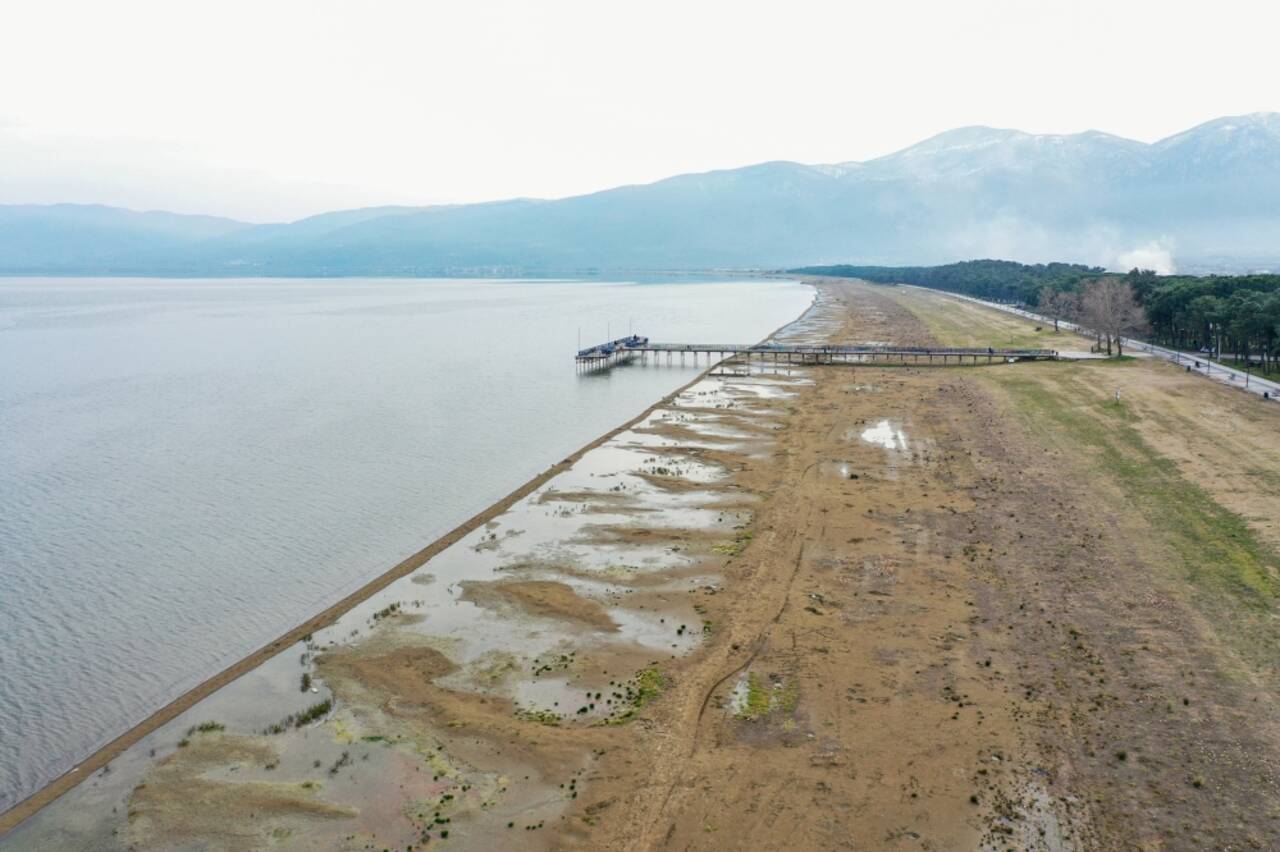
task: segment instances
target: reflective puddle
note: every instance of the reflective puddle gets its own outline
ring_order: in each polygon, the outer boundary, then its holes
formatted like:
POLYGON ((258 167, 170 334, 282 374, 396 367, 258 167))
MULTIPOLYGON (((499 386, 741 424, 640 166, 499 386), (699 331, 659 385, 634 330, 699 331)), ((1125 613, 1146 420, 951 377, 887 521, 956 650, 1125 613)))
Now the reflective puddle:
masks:
POLYGON ((890 450, 907 451, 909 447, 907 435, 902 429, 891 421, 886 419, 862 430, 859 437, 865 442, 878 445, 890 450))
POLYGON ((861 478, 861 473, 857 465, 848 461, 826 461, 819 464, 819 472, 825 475, 847 480, 855 480, 861 478))

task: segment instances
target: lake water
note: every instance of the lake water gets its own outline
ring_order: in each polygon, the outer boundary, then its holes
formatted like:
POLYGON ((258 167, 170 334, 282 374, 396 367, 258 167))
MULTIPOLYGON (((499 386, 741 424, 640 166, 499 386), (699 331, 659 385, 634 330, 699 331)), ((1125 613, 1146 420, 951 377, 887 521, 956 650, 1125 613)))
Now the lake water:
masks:
POLYGON ((786 281, 604 282, 345 279, 307 280, 0 279, 0 811, 5 810, 162 705, 351 591, 579 447, 631 418, 706 366, 630 366, 595 375, 578 374, 571 359, 581 331, 583 346, 634 330, 659 341, 752 342, 799 315, 813 298, 809 287, 786 281))

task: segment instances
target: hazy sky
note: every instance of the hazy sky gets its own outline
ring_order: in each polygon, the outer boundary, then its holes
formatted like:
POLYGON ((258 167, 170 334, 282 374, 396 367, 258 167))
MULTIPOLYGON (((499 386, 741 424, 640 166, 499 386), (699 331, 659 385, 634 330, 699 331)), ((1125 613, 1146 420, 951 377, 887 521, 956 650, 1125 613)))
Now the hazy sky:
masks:
POLYGON ((0 203, 70 201, 221 214, 259 221, 294 218, 327 209, 385 203, 427 204, 526 196, 556 197, 689 172, 781 159, 820 163, 873 158, 958 125, 984 124, 1042 132, 1073 132, 1096 128, 1149 142, 1220 115, 1280 109, 1273 45, 1279 16, 1257 0, 1198 3, 1071 0, 1067 2, 818 2, 538 0, 382 1, 15 0, 6 4, 0 29, 0 203))

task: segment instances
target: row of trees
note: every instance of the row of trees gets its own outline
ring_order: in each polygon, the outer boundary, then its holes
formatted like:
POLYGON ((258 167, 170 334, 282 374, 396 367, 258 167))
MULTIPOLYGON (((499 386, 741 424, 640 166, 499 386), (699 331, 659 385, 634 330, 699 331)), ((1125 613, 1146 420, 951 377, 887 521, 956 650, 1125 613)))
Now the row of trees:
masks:
POLYGON ((1100 349, 1104 347, 1108 355, 1123 355, 1123 338, 1139 335, 1147 331, 1148 325, 1144 309, 1139 303, 1131 283, 1114 276, 1105 276, 1085 283, 1077 290, 1061 290, 1046 288, 1041 290, 1037 306, 1040 313, 1053 319, 1056 332, 1062 320, 1070 321, 1093 333, 1100 349))
POLYGON ((1077 264, 1055 263, 1030 265, 1010 261, 983 259, 929 267, 898 267, 842 265, 807 267, 789 271, 801 274, 826 275, 860 279, 880 283, 908 283, 972 296, 992 301, 1026 304, 1036 304, 1039 292, 1044 288, 1075 290, 1084 282, 1106 273, 1103 268, 1077 264))
POLYGON ((845 265, 807 268, 794 272, 854 277, 881 283, 910 283, 997 301, 1039 306, 1046 315, 1074 321, 1100 332, 1104 347, 1107 337, 1149 335, 1156 343, 1180 349, 1208 350, 1223 356, 1261 363, 1269 370, 1280 370, 1280 275, 1210 276, 1163 276, 1149 270, 1134 270, 1125 275, 1110 274, 1098 267, 1059 263, 1027 265, 1009 261, 981 260, 930 267, 882 267, 845 265))
POLYGON ((1149 272, 1135 271, 1126 276, 1145 305, 1154 339, 1163 344, 1183 349, 1207 349, 1219 355, 1233 356, 1246 361, 1260 361, 1266 369, 1280 369, 1280 276, 1268 275, 1195 277, 1183 276, 1157 276, 1149 272))
POLYGON ((1124 276, 1109 275, 1082 284, 1076 289, 1046 287, 1040 291, 1037 303, 1043 313, 1053 317, 1072 320, 1107 333, 1107 329, 1120 328, 1127 337, 1145 333, 1155 342, 1174 348, 1208 351, 1217 356, 1261 364, 1266 371, 1280 369, 1280 276, 1271 275, 1194 277, 1190 276, 1160 276, 1149 270, 1134 270, 1124 276))

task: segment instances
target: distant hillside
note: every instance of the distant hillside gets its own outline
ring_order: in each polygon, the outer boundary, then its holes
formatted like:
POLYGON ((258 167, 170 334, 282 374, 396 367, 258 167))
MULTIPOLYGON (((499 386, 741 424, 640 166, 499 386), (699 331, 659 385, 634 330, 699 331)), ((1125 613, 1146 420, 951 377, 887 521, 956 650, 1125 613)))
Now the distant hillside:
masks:
POLYGON ((47 273, 108 271, 116 266, 127 265, 135 269, 171 268, 195 246, 212 242, 253 229, 251 225, 217 217, 181 215, 163 212, 137 212, 102 206, 59 204, 44 206, 0 206, 0 271, 18 273, 47 273))
POLYGON ((0 272, 290 275, 425 274, 487 270, 521 270, 769 268, 852 261, 864 265, 932 264, 992 255, 1031 262, 1060 257, 1115 268, 1212 258, 1214 263, 1280 261, 1280 114, 1261 113, 1212 121, 1151 145, 1092 131, 1074 135, 1040 135, 981 127, 956 129, 877 160, 814 166, 781 161, 692 175, 558 200, 521 199, 484 204, 338 211, 288 224, 250 225, 219 219, 61 205, 0 207, 0 272))

